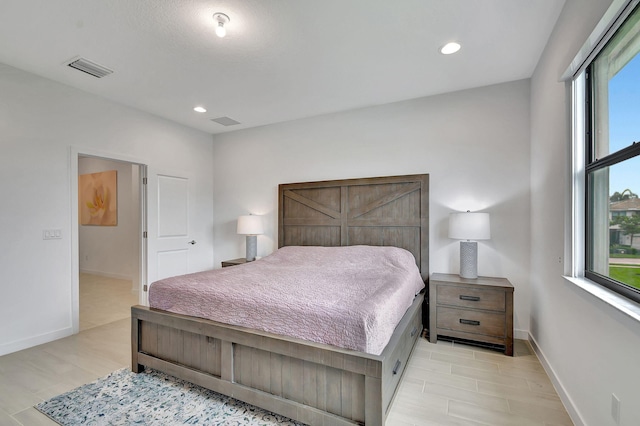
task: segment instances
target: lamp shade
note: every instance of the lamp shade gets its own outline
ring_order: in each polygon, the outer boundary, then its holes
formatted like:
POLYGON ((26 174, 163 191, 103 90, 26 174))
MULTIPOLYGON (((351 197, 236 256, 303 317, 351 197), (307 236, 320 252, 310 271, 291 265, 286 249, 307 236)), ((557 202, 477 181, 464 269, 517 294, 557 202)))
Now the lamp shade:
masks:
POLYGON ((464 240, 485 240, 490 239, 490 217, 489 213, 459 212, 461 213, 451 213, 449 217, 449 238, 464 240))
POLYGON ((238 217, 237 224, 237 234, 248 235, 259 235, 264 233, 261 216, 253 215, 244 215, 238 217))

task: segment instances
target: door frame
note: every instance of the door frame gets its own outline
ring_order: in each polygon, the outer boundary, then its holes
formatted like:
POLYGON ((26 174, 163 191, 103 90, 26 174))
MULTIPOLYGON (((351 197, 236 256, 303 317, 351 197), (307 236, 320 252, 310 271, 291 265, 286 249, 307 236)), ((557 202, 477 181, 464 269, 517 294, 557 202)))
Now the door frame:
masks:
POLYGON ((80 147, 70 146, 70 171, 71 231, 71 316, 73 333, 79 333, 79 226, 78 203, 78 161, 80 157, 92 157, 107 160, 134 164, 139 166, 139 198, 140 206, 139 227, 141 231, 139 236, 140 240, 139 266, 138 271, 139 291, 139 304, 146 304, 146 295, 143 290, 147 283, 148 272, 147 255, 148 251, 147 242, 148 211, 147 206, 148 200, 147 183, 148 166, 140 159, 113 153, 80 147))

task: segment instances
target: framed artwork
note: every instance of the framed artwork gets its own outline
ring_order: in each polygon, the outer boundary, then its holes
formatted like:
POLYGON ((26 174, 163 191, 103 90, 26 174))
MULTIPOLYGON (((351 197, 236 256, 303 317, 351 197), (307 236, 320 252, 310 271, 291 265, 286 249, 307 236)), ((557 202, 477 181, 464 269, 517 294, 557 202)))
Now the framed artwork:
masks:
POLYGON ((110 226, 117 226, 117 170, 80 175, 78 180, 79 184, 79 216, 81 225, 110 226))

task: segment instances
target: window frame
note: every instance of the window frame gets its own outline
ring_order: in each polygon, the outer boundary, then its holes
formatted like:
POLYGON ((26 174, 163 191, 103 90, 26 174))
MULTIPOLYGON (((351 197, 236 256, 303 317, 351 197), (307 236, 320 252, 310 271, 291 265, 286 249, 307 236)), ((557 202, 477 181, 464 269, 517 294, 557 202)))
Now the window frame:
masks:
POLYGON ((591 257, 593 253, 591 218, 595 215, 590 207, 591 203, 590 195, 592 187, 590 175, 595 172, 640 156, 640 143, 635 142, 631 145, 609 154, 601 158, 596 158, 596 144, 594 126, 596 120, 597 106, 594 100, 595 92, 594 64, 599 55, 612 40, 615 34, 634 13, 640 13, 640 7, 636 8, 634 4, 634 10, 626 15, 623 20, 618 23, 616 30, 609 40, 590 56, 584 72, 574 79, 574 89, 582 87, 584 91, 583 106, 583 147, 584 158, 582 183, 584 193, 583 216, 583 265, 584 277, 617 293, 635 302, 640 303, 640 290, 589 269, 591 257), (583 85, 576 85, 576 80, 581 78, 585 79, 583 85))

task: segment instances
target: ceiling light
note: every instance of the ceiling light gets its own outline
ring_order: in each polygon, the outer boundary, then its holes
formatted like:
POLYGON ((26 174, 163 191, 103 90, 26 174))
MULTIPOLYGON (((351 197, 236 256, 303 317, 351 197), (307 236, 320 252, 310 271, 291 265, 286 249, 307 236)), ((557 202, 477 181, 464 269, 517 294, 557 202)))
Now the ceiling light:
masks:
POLYGON ((215 31, 217 36, 221 38, 225 37, 226 33, 226 29, 224 25, 230 22, 230 18, 225 14, 221 13, 215 13, 213 16, 214 21, 216 21, 217 25, 215 31))
POLYGON ((444 46, 440 48, 440 52, 443 54, 447 55, 455 53, 460 50, 461 46, 459 43, 453 42, 451 42, 444 45, 444 46))
POLYGON ((194 107, 193 110, 200 113, 203 113, 207 111, 206 109, 200 106, 196 106, 198 107, 194 107))

